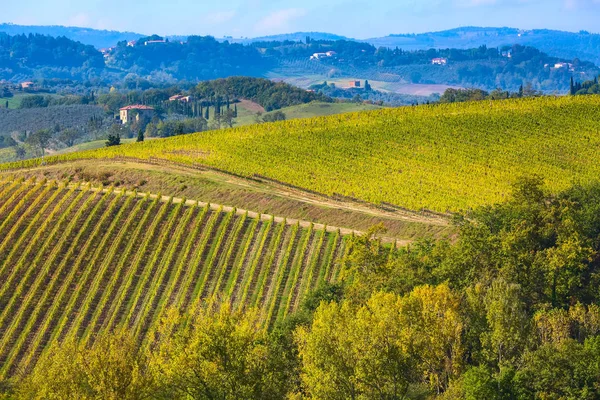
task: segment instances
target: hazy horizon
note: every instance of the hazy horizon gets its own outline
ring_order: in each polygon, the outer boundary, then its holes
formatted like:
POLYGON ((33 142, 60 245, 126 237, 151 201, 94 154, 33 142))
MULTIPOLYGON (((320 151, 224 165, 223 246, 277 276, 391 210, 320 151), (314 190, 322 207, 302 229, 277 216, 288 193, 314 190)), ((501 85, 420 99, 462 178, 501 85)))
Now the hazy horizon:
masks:
POLYGON ((244 37, 253 37, 305 31, 326 32, 358 39, 363 39, 391 34, 430 32, 469 26, 498 27, 511 27, 523 29, 553 29, 577 32, 583 30, 598 32, 596 19, 600 16, 600 0, 421 0, 381 1, 375 6, 363 0, 332 0, 325 5, 315 0, 295 1, 234 0, 226 6, 211 4, 199 4, 190 0, 174 0, 168 4, 157 0, 137 1, 124 3, 114 0, 91 0, 75 2, 71 0, 24 0, 20 2, 5 5, 3 11, 3 22, 24 25, 58 25, 164 35, 202 35, 244 37))

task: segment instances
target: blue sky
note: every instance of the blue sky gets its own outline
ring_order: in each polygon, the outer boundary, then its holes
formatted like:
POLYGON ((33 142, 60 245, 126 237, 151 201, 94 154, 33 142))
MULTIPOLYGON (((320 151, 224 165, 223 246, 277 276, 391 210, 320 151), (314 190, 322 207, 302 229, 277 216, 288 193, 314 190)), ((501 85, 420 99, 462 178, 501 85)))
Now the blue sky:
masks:
POLYGON ((599 33, 600 0, 341 0, 304 0, 300 1, 266 0, 234 0, 222 1, 188 0, 26 0, 15 1, 0 0, 4 4, 0 13, 0 22, 12 22, 17 24, 64 25, 164 34, 196 34, 217 36, 252 37, 273 34, 300 31, 322 31, 340 34, 356 38, 364 38, 386 35, 390 33, 413 33, 447 29, 462 26, 508 26, 526 29, 543 28, 577 31, 582 29, 599 33))

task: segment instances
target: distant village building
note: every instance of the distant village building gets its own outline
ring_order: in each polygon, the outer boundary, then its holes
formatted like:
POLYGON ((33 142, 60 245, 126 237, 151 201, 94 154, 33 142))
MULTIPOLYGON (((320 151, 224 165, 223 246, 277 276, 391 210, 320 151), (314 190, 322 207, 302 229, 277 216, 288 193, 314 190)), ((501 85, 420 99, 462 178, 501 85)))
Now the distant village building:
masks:
POLYGON ((448 59, 446 58, 435 58, 433 59, 432 60, 432 65, 447 65, 448 61, 448 59))
POLYGON ((130 105, 132 106, 127 106, 120 109, 120 119, 123 124, 127 124, 134 121, 132 120, 138 121, 143 118, 152 119, 154 116, 155 111, 153 107, 148 106, 144 105, 130 105))
POLYGON ((137 43, 137 41, 135 40, 131 41, 130 40, 127 44, 128 47, 134 47, 137 43))
POLYGON ((509 51, 503 51, 501 54, 502 57, 507 58, 512 58, 512 50, 507 50, 509 51))
POLYGON ((169 101, 173 102, 174 101, 178 101, 188 103, 194 100, 192 96, 176 95, 174 95, 169 98, 169 101))
POLYGON ((357 81, 351 81, 349 82, 350 86, 350 88, 361 88, 361 81, 359 80, 355 80, 357 81))
POLYGON ((101 55, 102 53, 105 59, 110 57, 111 52, 114 50, 114 47, 109 47, 111 48, 106 48, 100 49, 101 55))
POLYGON ((570 71, 574 71, 573 64, 569 63, 561 62, 554 64, 554 69, 567 69, 570 71))
POLYGON ((327 58, 334 57, 337 53, 334 51, 327 51, 329 52, 324 52, 314 53, 310 58, 310 60, 318 60, 323 58, 327 58))
POLYGON ((22 82, 20 85, 21 89, 33 89, 35 85, 35 83, 30 81, 26 81, 28 82, 22 82))
POLYGON ((145 46, 156 44, 162 44, 166 43, 166 40, 162 39, 164 40, 155 40, 147 41, 145 42, 145 46))

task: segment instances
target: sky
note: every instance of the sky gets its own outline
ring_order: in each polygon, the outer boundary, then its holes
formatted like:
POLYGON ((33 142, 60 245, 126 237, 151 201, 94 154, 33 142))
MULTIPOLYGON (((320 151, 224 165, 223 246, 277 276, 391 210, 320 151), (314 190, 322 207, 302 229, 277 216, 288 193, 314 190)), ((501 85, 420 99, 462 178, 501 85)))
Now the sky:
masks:
POLYGON ((26 25, 62 25, 135 32, 144 34, 175 35, 199 35, 250 37, 302 31, 316 31, 334 33, 357 39, 363 39, 397 33, 418 33, 442 30, 465 26, 506 26, 524 29, 543 28, 573 31, 585 30, 600 33, 600 0, 312 0, 229 0, 225 1, 183 0, 24 0, 17 1, 0 0, 0 21, 26 25))

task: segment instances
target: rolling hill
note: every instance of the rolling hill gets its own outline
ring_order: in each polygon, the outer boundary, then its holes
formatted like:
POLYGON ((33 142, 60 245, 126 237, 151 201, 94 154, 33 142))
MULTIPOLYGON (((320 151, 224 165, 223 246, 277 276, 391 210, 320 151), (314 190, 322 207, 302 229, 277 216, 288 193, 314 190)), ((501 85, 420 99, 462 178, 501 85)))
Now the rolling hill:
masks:
POLYGON ((163 311, 170 307, 184 308, 208 297, 228 299, 237 307, 257 307, 262 310, 264 327, 271 326, 297 308, 304 295, 325 281, 335 281, 338 271, 335 260, 344 253, 348 237, 335 230, 304 223, 289 223, 281 219, 169 197, 153 196, 84 185, 68 185, 51 182, 14 180, 0 182, 0 279, 3 283, 0 287, 0 378, 10 376, 17 367, 31 366, 49 342, 74 335, 87 342, 92 341, 95 333, 119 327, 127 327, 135 331, 140 341, 152 334, 163 311))
MULTIPOLYGON (((398 108, 236 128, 224 131, 207 132, 97 150, 48 157, 46 161, 51 164, 80 159, 111 159, 124 156, 142 159, 163 159, 188 165, 204 165, 247 177, 263 177, 330 196, 341 195, 373 203, 388 203, 414 210, 429 209, 441 212, 463 210, 478 206, 502 201, 510 191, 511 185, 519 176, 537 174, 545 177, 551 190, 564 189, 574 182, 587 182, 597 179, 600 169, 597 161, 600 149, 600 96, 553 97, 398 108)), ((38 160, 0 165, 5 170, 38 165, 38 160)))
POLYGON ((366 39, 365 41, 376 46, 392 47, 399 47, 406 50, 424 50, 432 48, 442 49, 447 48, 459 48, 464 49, 478 47, 484 45, 491 47, 511 46, 515 44, 536 47, 542 51, 552 55, 571 59, 576 58, 596 63, 600 62, 600 34, 585 32, 570 32, 544 29, 526 30, 511 28, 474 27, 462 27, 445 31, 416 34, 393 34, 385 37, 366 39))

